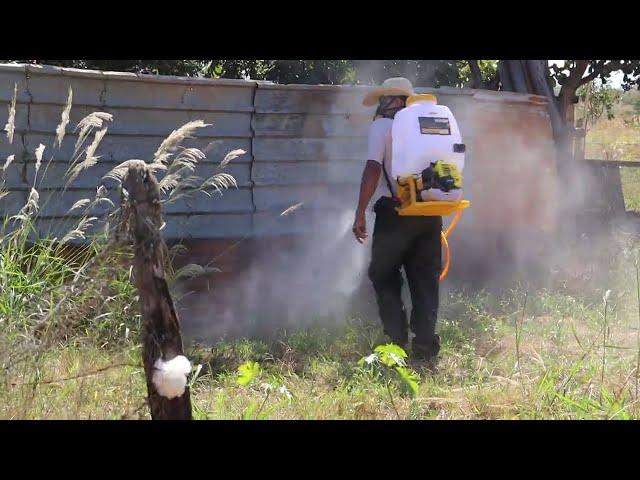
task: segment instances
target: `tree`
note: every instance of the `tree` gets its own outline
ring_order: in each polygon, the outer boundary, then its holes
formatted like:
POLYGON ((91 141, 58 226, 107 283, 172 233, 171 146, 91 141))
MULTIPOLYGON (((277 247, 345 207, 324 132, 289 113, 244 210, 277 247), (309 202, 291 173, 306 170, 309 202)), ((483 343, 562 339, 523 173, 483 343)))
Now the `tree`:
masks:
POLYGON ((111 70, 138 73, 187 76, 202 76, 212 78, 230 78, 239 79, 248 78, 256 80, 268 80, 280 83, 332 84, 353 83, 355 76, 354 61, 348 60, 260 60, 252 59, 250 60, 0 60, 4 63, 16 62, 21 63, 45 64, 66 67, 101 70, 111 70))
POLYGON ((565 60, 563 66, 549 65, 548 60, 500 60, 498 64, 499 90, 545 95, 549 100, 550 114, 554 137, 559 157, 559 168, 562 173, 573 158, 572 146, 574 137, 577 132, 574 126, 574 105, 579 101, 577 92, 580 87, 598 78, 605 85, 612 72, 623 71, 623 89, 628 90, 640 81, 640 60, 565 60), (559 92, 555 93, 555 85, 559 86, 559 92))
POLYGON ((466 66, 461 67, 461 75, 469 78, 471 88, 480 89, 490 89, 497 90, 499 78, 497 74, 497 60, 466 60, 466 66))
MULTIPOLYGON (((206 76, 229 78, 249 78, 259 80, 268 80, 284 84, 291 83, 314 84, 378 84, 388 77, 403 76, 411 80, 414 85, 434 87, 447 86, 463 86, 469 82, 471 73, 467 62, 463 60, 368 60, 364 61, 344 60, 212 60, 208 66, 206 76)), ((482 73, 487 80, 495 71, 495 61, 481 61, 482 73)))
POLYGON ((630 99, 626 102, 626 104, 631 106, 632 110, 635 115, 640 115, 640 95, 635 95, 635 96, 628 98, 630 99))
POLYGON ((577 90, 577 94, 584 107, 583 118, 583 127, 586 133, 588 126, 594 124, 606 113, 607 119, 612 120, 614 117, 613 107, 621 101, 622 96, 622 92, 607 85, 598 85, 592 81, 582 86, 577 90))
MULTIPOLYGON (((469 86, 473 79, 473 73, 468 60, 383 60, 381 61, 360 61, 356 63, 357 75, 357 83, 372 84, 378 84, 388 77, 403 76, 411 80, 414 85, 426 87, 439 87, 443 86, 460 87, 469 86)), ((482 60, 480 61, 473 61, 480 72, 479 78, 483 79, 489 83, 496 73, 496 61, 490 60, 482 60)))
POLYGON ((397 76, 407 77, 417 86, 430 87, 451 86, 456 87, 471 86, 475 88, 492 88, 496 78, 496 60, 467 61, 463 60, 375 60, 371 61, 343 60, 231 60, 222 60, 5 60, 0 62, 12 62, 46 64, 67 67, 167 75, 200 76, 211 78, 224 78, 266 80, 284 84, 378 84, 388 77, 397 76))
POLYGON ((623 119, 626 124, 635 126, 640 125, 640 91, 634 91, 630 92, 626 92, 622 99, 621 103, 627 108, 623 112, 623 119))
POLYGON ((284 84, 292 83, 315 84, 338 84, 349 83, 353 81, 355 71, 353 65, 355 61, 347 60, 211 60, 205 70, 205 76, 216 78, 248 78, 256 80, 267 80, 284 84))
POLYGON ((73 68, 101 70, 122 71, 126 72, 186 76, 195 76, 199 74, 207 62, 199 60, 47 60, 42 59, 38 60, 0 60, 3 63, 11 63, 15 62, 20 63, 42 64, 73 68))

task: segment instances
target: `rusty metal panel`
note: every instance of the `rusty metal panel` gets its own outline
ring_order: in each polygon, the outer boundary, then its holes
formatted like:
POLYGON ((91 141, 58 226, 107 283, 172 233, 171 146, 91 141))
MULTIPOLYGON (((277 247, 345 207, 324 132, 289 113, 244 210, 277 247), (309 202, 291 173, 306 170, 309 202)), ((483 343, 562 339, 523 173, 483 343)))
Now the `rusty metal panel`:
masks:
MULTIPOLYGON (((301 234, 313 227, 311 218, 319 212, 329 215, 332 210, 354 208, 353 204, 348 204, 330 190, 333 185, 357 178, 358 183, 366 160, 366 136, 374 109, 361 106, 362 98, 367 89, 360 87, 281 85, 258 84, 255 99, 255 114, 252 125, 254 130, 252 179, 254 183, 254 202, 256 209, 253 226, 255 235, 301 234), (282 211, 298 202, 303 204, 300 211, 283 218, 278 217, 282 211)), ((345 185, 342 190, 357 189, 357 184, 345 185)))
POLYGON ((239 238, 251 234, 252 228, 252 219, 251 215, 245 214, 205 214, 171 215, 167 214, 164 218, 166 225, 162 232, 163 237, 168 240, 197 239, 234 238, 239 238))
POLYGON ((285 113, 290 114, 373 114, 374 108, 361 106, 362 99, 367 90, 367 87, 295 85, 259 84, 256 92, 255 103, 255 113, 260 114, 285 113))
MULTIPOLYGON (((580 202, 583 206, 582 211, 585 215, 590 215, 601 219, 611 216, 623 215, 625 211, 625 202, 622 187, 620 169, 624 162, 612 162, 593 160, 576 162, 576 166, 582 187, 581 196, 580 202)), ((628 165, 633 166, 633 162, 628 165)))
POLYGON ((345 183, 358 186, 360 181, 364 166, 364 160, 351 160, 324 162, 320 161, 290 162, 256 162, 253 166, 253 181, 255 186, 284 185, 313 184, 319 182, 331 184, 336 183, 345 183))
MULTIPOLYGON (((0 64, 0 102, 8 104, 13 99, 14 89, 17 85, 17 92, 16 103, 28 103, 30 99, 27 87, 27 83, 26 66, 17 64, 0 64)), ((7 110, 3 108, 2 110, 3 114, 7 110)))
POLYGON ((309 138, 328 137, 353 137, 366 136, 371 120, 371 115, 366 115, 353 113, 329 114, 316 114, 258 113, 254 116, 253 129, 256 137, 305 137, 309 138))
POLYGON ((119 80, 107 77, 105 84, 104 105, 112 107, 189 110, 200 111, 213 111, 252 112, 253 89, 256 83, 247 81, 239 81, 231 83, 217 83, 210 80, 206 83, 186 82, 182 85, 144 81, 119 80))
POLYGON ((472 178, 465 177, 465 181, 470 185, 472 201, 471 213, 474 226, 490 229, 532 228, 547 231, 555 231, 558 200, 555 154, 551 126, 546 104, 536 98, 528 99, 526 95, 486 95, 483 91, 475 100, 473 119, 473 171, 472 178))
POLYGON ((362 159, 364 162, 367 151, 367 138, 364 136, 356 138, 287 138, 255 137, 253 144, 253 154, 256 162, 263 161, 332 161, 362 159))
POLYGON ((70 86, 72 90, 73 104, 77 106, 91 106, 94 110, 98 109, 103 105, 104 83, 102 76, 98 74, 91 75, 88 71, 81 77, 74 68, 71 72, 63 73, 63 69, 56 67, 36 65, 27 65, 27 71, 29 75, 28 84, 31 104, 49 104, 56 105, 59 111, 67 102, 70 86))

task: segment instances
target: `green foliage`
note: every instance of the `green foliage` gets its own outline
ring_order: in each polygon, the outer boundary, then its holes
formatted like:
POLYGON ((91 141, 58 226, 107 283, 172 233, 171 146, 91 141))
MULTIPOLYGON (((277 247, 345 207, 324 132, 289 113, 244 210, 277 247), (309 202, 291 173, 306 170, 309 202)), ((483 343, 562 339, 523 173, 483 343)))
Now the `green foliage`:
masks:
POLYGON ((239 385, 246 386, 250 384, 254 379, 260 375, 261 371, 261 367, 257 362, 253 362, 249 361, 242 364, 238 367, 238 375, 237 382, 239 385))
MULTIPOLYGON (((477 60, 481 75, 481 79, 485 87, 495 83, 497 72, 497 60, 477 60)), ((470 82, 472 77, 469 62, 464 61, 459 64, 459 78, 463 85, 470 82)))
POLYGON ((298 84, 336 84, 349 83, 353 78, 354 70, 353 61, 349 60, 212 60, 207 72, 207 76, 229 78, 249 78, 257 80, 267 80, 283 84, 293 83, 298 84))
MULTIPOLYGON (((383 61, 360 61, 355 65, 357 72, 356 76, 358 83, 371 84, 378 84, 388 77, 401 76, 408 78, 415 86, 434 87, 448 86, 455 87, 463 87, 471 80, 470 66, 466 60, 385 60, 383 61)), ((497 62, 493 60, 480 60, 479 64, 483 78, 488 81, 496 75, 497 62)))
POLYGON ((577 90, 577 94, 583 105, 583 116, 587 121, 587 125, 592 125, 602 117, 606 112, 606 117, 610 120, 614 118, 614 108, 622 100, 622 91, 613 88, 607 85, 597 85, 593 82, 584 85, 577 90))
MULTIPOLYGON (((397 345, 391 343, 375 347, 373 353, 359 360, 358 365, 366 369, 373 374, 373 378, 380 381, 388 387, 393 380, 398 381, 400 386, 404 391, 412 396, 418 392, 419 382, 419 376, 407 367, 406 362, 407 355, 405 351, 397 345)), ((393 399, 389 388, 389 394, 393 404, 393 399)))
POLYGON ((640 115, 640 92, 630 92, 622 98, 622 104, 627 105, 631 107, 634 114, 640 115))
POLYGON ((10 337, 33 334, 33 330, 39 326, 48 329, 52 337, 85 334, 90 335, 102 344, 127 343, 138 336, 140 324, 135 288, 131 282, 130 271, 120 263, 122 252, 116 251, 106 255, 105 245, 93 242, 85 246, 69 249, 52 239, 30 240, 34 220, 27 218, 14 230, 0 229, 0 281, 4 287, 0 291, 0 331, 10 337), (82 271, 87 259, 104 254, 106 264, 90 270, 91 282, 82 271))
MULTIPOLYGON (((439 329, 444 341, 438 373, 419 377, 401 364, 406 360, 396 345, 383 345, 371 352, 365 343, 356 344, 357 334, 345 342, 343 326, 304 327, 305 340, 279 352, 280 336, 267 342, 246 339, 229 341, 205 349, 224 349, 224 356, 216 359, 220 369, 213 374, 205 366, 195 382, 196 372, 190 382, 195 419, 384 419, 395 418, 422 419, 446 418, 475 419, 635 419, 640 414, 635 387, 636 350, 638 316, 637 291, 630 298, 630 319, 607 315, 612 338, 607 341, 607 366, 602 386, 602 335, 603 321, 602 292, 598 291, 594 302, 585 304, 559 292, 530 291, 526 319, 522 324, 522 375, 515 376, 511 369, 515 358, 513 315, 518 315, 523 305, 522 292, 518 288, 502 297, 482 292, 475 294, 457 292, 444 303, 454 306, 455 318, 451 321, 460 332, 458 341, 450 343, 450 330, 439 329), (238 387, 236 367, 246 354, 266 350, 272 355, 260 363, 260 373, 245 387, 238 387), (491 318, 500 335, 485 331, 476 322, 478 311, 491 318), (367 351, 371 361, 354 362, 367 351), (322 352, 307 346, 325 344, 322 352), (300 367, 290 368, 294 358, 300 367), (399 395, 400 388, 406 390, 407 395, 399 395)), ((14 370, 0 370, 0 418, 114 418, 144 416, 145 377, 141 367, 121 367, 79 379, 38 386, 32 402, 20 395, 30 389, 11 386, 31 381, 14 370)), ((98 369, 122 359, 128 364, 139 365, 141 352, 132 345, 107 349, 94 344, 68 341, 50 348, 39 364, 39 380, 59 379, 98 369)), ((185 354, 196 364, 197 355, 191 349, 185 354)), ((6 351, 0 335, 0 360, 6 351)), ((354 324, 351 328, 362 331, 366 325, 354 324)), ((608 300, 619 298, 615 289, 608 300)), ((636 282, 626 278, 634 289, 636 282)))
MULTIPOLYGON (((469 78, 470 71, 467 62, 463 60, 368 60, 364 61, 358 60, 212 60, 204 70, 206 76, 229 78, 249 78, 259 80, 267 80, 283 84, 378 84, 387 78, 395 76, 404 76, 418 86, 462 86, 469 78)), ((489 78, 495 73, 496 66, 495 61, 483 60, 480 64, 483 75, 489 78)))
POLYGON ((413 396, 417 395, 419 386, 420 379, 416 372, 406 367, 398 366, 395 368, 403 383, 409 390, 413 396))
MULTIPOLYGON (((640 91, 634 90, 623 93, 619 108, 619 116, 623 118, 625 126, 637 128, 640 124, 640 91)), ((633 131, 634 137, 637 137, 637 131, 633 131)))
MULTIPOLYGON (((221 59, 223 60, 1 60, 0 62, 12 62, 46 64, 66 67, 168 75, 201 76, 212 78, 223 78, 265 80, 283 84, 378 84, 387 78, 395 76, 405 76, 417 86, 429 87, 452 86, 462 87, 470 81, 470 69, 467 60, 262 60, 258 59, 244 60, 221 59)), ((478 60, 483 80, 489 82, 496 74, 496 60, 478 60)))
MULTIPOLYGON (((56 196, 46 196, 42 202, 38 189, 64 139, 72 106, 72 89, 69 87, 67 99, 48 158, 42 159, 46 146, 41 143, 36 150, 35 172, 26 204, 14 215, 2 210, 0 225, 0 382, 5 388, 7 377, 15 378, 13 392, 23 418, 39 398, 46 398, 48 389, 58 389, 61 401, 67 401, 74 389, 74 378, 80 379, 80 397, 68 403, 83 402, 85 377, 126 367, 140 366, 138 334, 140 330, 139 300, 132 279, 131 247, 112 240, 110 226, 129 228, 125 201, 118 210, 107 195, 109 189, 103 181, 97 185, 95 197, 78 200, 71 209, 77 213, 72 228, 55 239, 50 230, 66 226, 66 221, 42 221, 48 202, 56 196), (66 351, 84 351, 88 346, 99 352, 86 363, 80 356, 65 364, 66 351), (104 223, 101 231, 89 231, 98 215, 104 223), (42 374, 45 363, 51 366, 51 378, 45 378, 42 374), (94 210, 105 202, 112 208, 105 213, 94 210), (117 355, 128 357, 122 362, 117 355)), ((205 180, 188 174, 205 155, 198 148, 184 148, 181 144, 195 129, 205 126, 201 120, 194 120, 177 129, 161 144, 148 168, 156 172, 164 203, 198 192, 216 191, 235 186, 235 180, 229 174, 217 173, 205 180)), ((97 163, 99 156, 93 157, 113 116, 105 112, 92 112, 78 123, 79 134, 64 177, 68 178, 63 192, 73 183, 80 171, 88 169, 97 163)), ((14 93, 5 129, 10 144, 13 140, 17 86, 13 86, 14 93)), ((142 160, 126 160, 113 168, 106 176, 121 183, 130 164, 142 160)), ((3 163, 0 178, 0 196, 4 196, 7 168, 21 168, 10 155, 3 163)), ((109 392, 117 388, 107 381, 101 388, 93 388, 90 392, 94 399, 110 401, 109 392)), ((119 398, 128 398, 132 392, 139 400, 145 396, 132 388, 132 378, 126 376, 129 388, 120 386, 119 398)), ((244 152, 236 149, 225 157, 218 168, 222 169, 226 163, 244 152)), ((192 386, 201 370, 198 366, 191 378, 192 386)), ((192 275, 200 272, 191 268, 192 275)))
POLYGON ((29 244, 26 231, 21 231, 10 236, 0 234, 4 241, 0 253, 0 282, 3 286, 0 290, 0 323, 5 327, 22 330, 27 327, 27 323, 32 317, 27 315, 34 303, 38 302, 42 296, 51 290, 61 286, 65 280, 73 275, 73 270, 66 262, 53 242, 41 241, 35 244, 29 244))
MULTIPOLYGON (((629 90, 634 86, 640 89, 640 60, 588 60, 585 80, 594 80, 599 79, 602 85, 606 85, 612 73, 619 72, 623 72, 622 87, 625 91, 629 90)), ((576 60, 565 60, 562 67, 557 66, 551 67, 551 77, 561 86, 567 85, 570 80, 571 74, 578 64, 576 60)))
POLYGON ((195 76, 201 73, 207 62, 200 60, 85 60, 49 60, 42 59, 38 60, 1 60, 2 63, 12 62, 42 64, 73 68, 112 71, 117 71, 166 75, 189 76, 195 76))
POLYGON ((407 357, 406 352, 400 347, 394 344, 388 344, 377 346, 373 351, 378 354, 378 358, 380 362, 384 365, 389 367, 398 366, 403 366, 407 357))

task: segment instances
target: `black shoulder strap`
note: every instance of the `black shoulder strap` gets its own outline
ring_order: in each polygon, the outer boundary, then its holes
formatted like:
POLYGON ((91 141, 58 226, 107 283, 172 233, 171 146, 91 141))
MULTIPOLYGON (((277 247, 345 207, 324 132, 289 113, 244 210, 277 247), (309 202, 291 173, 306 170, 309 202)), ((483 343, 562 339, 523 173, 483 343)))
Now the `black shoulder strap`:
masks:
MULTIPOLYGON (((385 167, 384 160, 384 156, 381 163, 387 186, 388 188, 392 197, 394 196, 394 195, 390 180, 385 167)), ((378 111, 376 111, 376 113, 374 117, 374 122, 378 117, 379 116, 383 118, 389 118, 393 120, 393 119, 395 115, 395 111, 392 116, 388 116, 382 113, 378 113, 378 111)), ((380 110, 380 107, 377 109, 380 110)))

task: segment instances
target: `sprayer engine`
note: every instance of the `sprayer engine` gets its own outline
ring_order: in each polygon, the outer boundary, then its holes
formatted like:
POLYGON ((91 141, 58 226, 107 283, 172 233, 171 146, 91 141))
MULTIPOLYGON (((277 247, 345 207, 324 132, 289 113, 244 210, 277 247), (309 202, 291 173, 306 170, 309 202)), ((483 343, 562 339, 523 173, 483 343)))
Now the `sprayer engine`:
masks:
POLYGON ((423 201, 422 193, 431 189, 436 189, 446 192, 462 189, 462 178, 458 169, 455 164, 438 161, 423 170, 420 174, 403 176, 397 179, 398 188, 397 195, 400 205, 397 209, 398 213, 403 216, 444 216, 468 207, 469 202, 465 200, 451 201, 423 201))
POLYGON ((419 202, 423 201, 421 193, 431 189, 437 189, 447 193, 453 190, 458 190, 462 188, 462 178, 456 165, 452 163, 446 163, 442 161, 431 162, 430 166, 423 170, 420 174, 404 176, 397 179, 398 185, 398 196, 402 204, 404 205, 414 202, 419 202))
POLYGON ((422 172, 420 178, 422 181, 422 185, 417 185, 418 191, 427 190, 433 188, 448 192, 452 190, 462 188, 462 178, 456 165, 451 163, 446 163, 442 161, 437 161, 424 170, 422 172))

